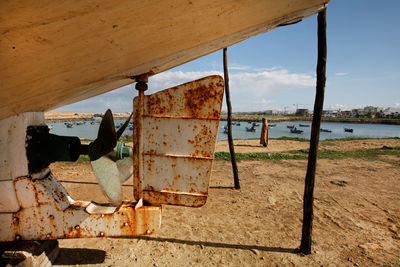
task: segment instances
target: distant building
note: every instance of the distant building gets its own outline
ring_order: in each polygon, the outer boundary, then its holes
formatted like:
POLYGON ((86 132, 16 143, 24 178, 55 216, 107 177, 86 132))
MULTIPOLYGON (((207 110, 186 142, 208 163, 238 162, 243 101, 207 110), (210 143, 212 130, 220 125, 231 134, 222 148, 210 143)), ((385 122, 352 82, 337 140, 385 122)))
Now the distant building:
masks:
POLYGON ((378 110, 378 107, 370 106, 365 106, 367 107, 363 107, 365 108, 363 109, 365 113, 371 113, 375 114, 378 110))
POLYGON ((390 107, 388 108, 383 110, 382 112, 384 117, 387 118, 400 118, 400 108, 396 108, 390 107))
POLYGON ((309 110, 307 109, 296 109, 296 111, 295 115, 298 116, 306 116, 310 115, 309 110))
POLYGON ((322 116, 325 117, 337 117, 338 113, 336 110, 323 110, 322 112, 322 116))
POLYGON ((344 110, 346 111, 341 111, 339 112, 339 116, 345 118, 349 118, 353 117, 353 114, 351 110, 344 110))
POLYGON ((281 113, 277 110, 265 110, 264 113, 264 115, 276 115, 281 113))

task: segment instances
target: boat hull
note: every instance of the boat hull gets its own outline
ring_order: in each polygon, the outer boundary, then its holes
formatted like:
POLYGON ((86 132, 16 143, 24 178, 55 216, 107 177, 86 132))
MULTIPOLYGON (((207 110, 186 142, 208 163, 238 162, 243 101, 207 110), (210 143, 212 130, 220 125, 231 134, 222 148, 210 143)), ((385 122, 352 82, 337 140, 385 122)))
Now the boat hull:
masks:
POLYGON ((16 0, 0 2, 0 60, 2 64, 0 71, 0 119, 24 112, 48 110, 92 97, 134 82, 136 76, 143 74, 153 75, 236 43, 279 26, 296 22, 323 9, 329 0, 247 0, 241 1, 229 0, 213 1, 209 0, 199 1, 159 1, 121 0, 117 2, 104 0, 66 1, 50 1, 16 0))

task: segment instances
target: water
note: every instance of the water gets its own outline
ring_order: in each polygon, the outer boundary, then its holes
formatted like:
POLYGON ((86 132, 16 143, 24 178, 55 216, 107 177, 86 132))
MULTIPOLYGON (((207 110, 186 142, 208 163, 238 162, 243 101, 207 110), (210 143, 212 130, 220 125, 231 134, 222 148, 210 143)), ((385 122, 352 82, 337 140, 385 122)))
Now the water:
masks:
MULTIPOLYGON (((400 125, 372 124, 339 123, 334 122, 323 122, 320 128, 328 129, 332 131, 331 133, 324 132, 320 132, 320 140, 352 137, 364 137, 373 138, 396 137, 400 137, 400 125), (350 128, 355 129, 353 133, 344 132, 344 128, 350 128)), ((310 138, 311 128, 311 122, 301 121, 287 121, 283 122, 271 122, 268 124, 276 124, 275 127, 269 128, 269 137, 275 137, 275 138, 284 136, 289 137, 293 137, 310 138), (290 129, 287 128, 287 125, 292 125, 305 132, 298 134, 290 133, 290 129), (299 124, 303 124, 310 125, 310 127, 299 127, 299 124)), ((99 126, 99 123, 91 124, 88 120, 85 124, 79 125, 75 125, 71 128, 66 127, 63 122, 48 123, 48 125, 53 127, 50 132, 58 135, 73 136, 78 136, 82 138, 92 139, 96 139, 99 126)), ((257 127, 255 132, 247 132, 245 127, 251 127, 251 124, 242 121, 240 126, 232 125, 232 134, 234 139, 260 138, 261 124, 257 127)), ((225 121, 221 121, 219 127, 217 140, 226 140, 228 135, 223 133, 224 129, 222 128, 228 123, 225 121)), ((128 129, 123 133, 131 135, 132 131, 128 129)), ((123 123, 123 120, 116 120, 115 124, 123 123)))
MULTIPOLYGON (((372 124, 339 123, 333 122, 321 122, 321 128, 328 129, 332 131, 331 133, 325 132, 320 132, 320 140, 328 139, 332 139, 352 137, 385 138, 383 137, 400 137, 400 125, 372 124), (345 132, 343 128, 350 128, 354 130, 353 133, 345 132)), ((310 139, 311 131, 311 122, 303 121, 286 121, 282 122, 269 122, 269 124, 276 124, 276 126, 269 128, 269 137, 273 137, 276 138, 285 136, 288 137, 298 137, 310 139), (289 128, 286 127, 289 125, 295 125, 296 128, 305 132, 299 134, 291 133, 289 128), (310 125, 309 127, 300 127, 299 124, 310 125)), ((251 127, 251 124, 242 121, 239 126, 232 125, 232 135, 234 139, 240 139, 259 138, 261 130, 261 122, 259 127, 256 127, 256 132, 247 132, 245 127, 251 127)), ((227 122, 221 120, 218 133, 218 140, 227 140, 227 134, 222 133, 227 122)))

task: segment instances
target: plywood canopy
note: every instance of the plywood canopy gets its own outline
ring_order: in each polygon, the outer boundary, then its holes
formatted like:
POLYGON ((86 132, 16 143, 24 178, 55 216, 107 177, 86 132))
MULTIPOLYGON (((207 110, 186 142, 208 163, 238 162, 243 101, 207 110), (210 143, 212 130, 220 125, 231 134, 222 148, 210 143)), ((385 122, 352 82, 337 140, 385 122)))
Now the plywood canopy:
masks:
POLYGON ((27 111, 43 111, 79 101, 114 89, 133 82, 136 76, 145 73, 156 74, 274 28, 281 25, 291 23, 320 11, 329 0, 224 0, 180 1, 176 0, 154 1, 129 0, 109 1, 105 0, 59 1, 13 0, 15 1, 0 1, 0 119, 27 111))

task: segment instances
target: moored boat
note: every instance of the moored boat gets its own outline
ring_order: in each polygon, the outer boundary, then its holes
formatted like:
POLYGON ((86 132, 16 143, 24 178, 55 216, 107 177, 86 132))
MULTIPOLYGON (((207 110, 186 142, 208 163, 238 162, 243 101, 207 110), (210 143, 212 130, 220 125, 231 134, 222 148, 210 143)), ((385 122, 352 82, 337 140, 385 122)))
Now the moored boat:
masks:
POLYGON ((303 133, 303 130, 300 130, 296 128, 294 128, 290 129, 291 134, 292 133, 299 134, 303 133))
POLYGON ((353 133, 353 129, 351 128, 344 128, 345 133, 346 132, 349 132, 353 133))
POLYGON ((326 132, 331 133, 332 131, 332 130, 321 128, 320 131, 322 132, 326 132))
POLYGON ((249 127, 251 128, 247 127, 246 126, 246 131, 249 132, 254 132, 257 130, 253 127, 249 127))

